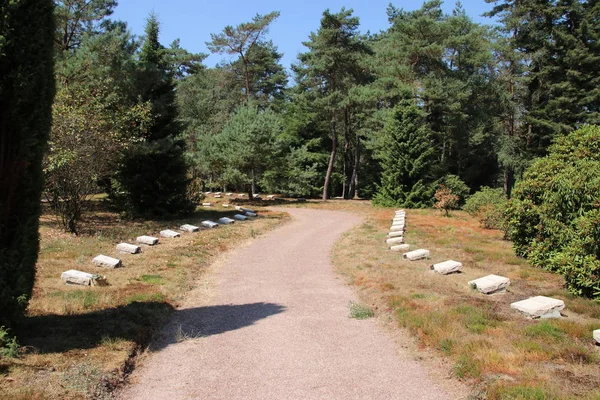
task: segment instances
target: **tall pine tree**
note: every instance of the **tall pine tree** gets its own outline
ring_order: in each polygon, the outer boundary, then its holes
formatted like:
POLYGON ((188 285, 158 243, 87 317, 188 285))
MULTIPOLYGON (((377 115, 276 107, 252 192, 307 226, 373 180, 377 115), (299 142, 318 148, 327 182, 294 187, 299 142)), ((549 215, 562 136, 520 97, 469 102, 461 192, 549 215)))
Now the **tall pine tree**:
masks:
POLYGON ((138 80, 138 89, 141 102, 150 102, 152 110, 153 123, 143 135, 143 141, 129 149, 124 155, 120 168, 116 174, 111 195, 118 206, 131 215, 140 215, 162 217, 190 212, 195 208, 188 195, 188 168, 184 157, 185 143, 180 137, 182 129, 178 122, 175 95, 174 72, 168 58, 168 52, 159 42, 159 23, 155 15, 151 14, 147 21, 145 31, 146 35, 139 57, 140 70, 138 80))
POLYGON ((408 101, 402 101, 394 110, 384 129, 380 147, 376 153, 383 171, 380 184, 373 200, 375 204, 385 206, 395 206, 413 208, 427 207, 431 205, 433 194, 433 171, 435 151, 433 145, 433 135, 426 122, 426 115, 414 104, 408 101))

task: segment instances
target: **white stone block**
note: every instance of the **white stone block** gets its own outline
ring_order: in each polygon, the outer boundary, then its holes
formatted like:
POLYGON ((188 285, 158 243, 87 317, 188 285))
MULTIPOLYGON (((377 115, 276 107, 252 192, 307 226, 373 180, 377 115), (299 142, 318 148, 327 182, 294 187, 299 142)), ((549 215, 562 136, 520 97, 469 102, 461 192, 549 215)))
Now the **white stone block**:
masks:
POLYGON ((275 195, 267 195, 267 199, 274 199, 275 197, 275 195))
POLYGON ((110 257, 103 255, 99 255, 92 260, 93 263, 98 266, 112 269, 120 267, 122 265, 121 260, 110 257))
POLYGON ((252 209, 241 207, 240 210, 244 212, 250 212, 255 213, 256 211, 252 209))
POLYGON ((261 197, 261 195, 259 194, 254 194, 253 197, 255 199, 260 199, 261 197))
POLYGON ((61 280, 67 284, 78 285, 91 286, 95 275, 77 270, 69 270, 61 273, 61 280))
POLYGON ((436 264, 431 265, 431 270, 432 270, 439 273, 443 275, 446 275, 451 273, 455 273, 460 271, 462 267, 462 263, 453 260, 449 260, 444 262, 436 264))
POLYGON ((200 228, 196 226, 188 224, 181 225, 179 229, 184 232, 190 232, 190 233, 199 231, 200 228))
POLYGON ((396 213, 394 216, 394 218, 402 218, 406 217, 406 214, 404 213, 396 213))
POLYGON ((211 207, 212 205, 212 203, 208 202, 204 203, 202 203, 202 206, 205 207, 211 207))
POLYGON ((403 222, 394 222, 393 221, 392 226, 399 226, 404 227, 405 225, 405 223, 403 222))
POLYGON ((391 238, 386 240, 387 245, 393 245, 400 244, 404 242, 403 237, 398 237, 394 238, 391 238))
POLYGON ((510 279, 508 278, 492 274, 478 279, 473 280, 467 283, 473 288, 477 290, 482 293, 486 294, 490 294, 505 291, 510 284, 510 279))
POLYGON ((248 219, 248 217, 240 214, 235 214, 233 218, 240 221, 244 221, 248 219))
POLYGON ((391 226, 390 231, 393 232, 402 231, 404 230, 404 226, 391 226))
POLYGON ((236 221, 232 219, 227 217, 222 217, 224 218, 220 218, 218 221, 219 224, 227 225, 228 224, 232 224, 236 221))
POLYGON ((230 192, 225 194, 227 195, 225 196, 231 196, 234 194, 230 192))
POLYGON ((600 329, 593 331, 593 337, 596 342, 596 343, 600 345, 600 329))
POLYGON ((395 252, 406 251, 410 249, 410 245, 408 244, 401 244, 399 245, 398 245, 390 247, 390 250, 395 252))
POLYGON ((244 197, 247 195, 243 193, 241 193, 237 195, 239 196, 237 197, 244 197))
POLYGON ((249 217, 257 217, 257 214, 254 212, 249 211, 245 211, 245 215, 249 217))
POLYGON ((417 250, 415 250, 404 254, 402 258, 412 261, 428 258, 430 254, 429 250, 421 249, 417 250))
POLYGON ((141 247, 140 247, 136 245, 125 243, 121 243, 116 246, 117 250, 122 253, 134 254, 141 253, 141 247))
POLYGON ((216 198, 222 198, 222 195, 218 194, 217 194, 213 197, 216 198))
POLYGON ((512 303, 510 307, 519 311, 529 318, 535 319, 538 318, 561 318, 560 311, 564 309, 565 305, 563 301, 558 299, 555 299, 543 296, 537 296, 521 301, 512 303))
POLYGON ((215 195, 219 195, 218 196, 222 195, 222 192, 216 192, 215 195))
POLYGON ((218 227, 219 224, 215 222, 208 220, 206 221, 201 222, 201 223, 202 226, 208 228, 214 228, 218 227))
POLYGON ((393 232, 389 232, 388 235, 390 237, 402 237, 404 233, 403 231, 395 231, 393 232))
POLYGON ((397 212, 395 213, 402 213, 406 211, 404 209, 400 209, 395 211, 397 212))
POLYGON ((392 220, 395 222, 404 222, 407 220, 403 217, 397 217, 392 220))
POLYGON ((159 243, 159 239, 155 237, 147 236, 141 236, 136 238, 136 242, 138 243, 152 246, 157 244, 159 243))
POLYGON ((208 191, 204 193, 206 194, 204 195, 209 195, 213 192, 210 191, 208 191))
POLYGON ((240 206, 239 206, 235 206, 235 209, 239 211, 240 211, 244 208, 240 206))
POLYGON ((164 230, 160 232, 160 236, 170 238, 175 238, 180 237, 180 233, 170 230, 164 230))
POLYGON ((230 206, 230 204, 226 203, 221 205, 225 208, 229 208, 230 206))

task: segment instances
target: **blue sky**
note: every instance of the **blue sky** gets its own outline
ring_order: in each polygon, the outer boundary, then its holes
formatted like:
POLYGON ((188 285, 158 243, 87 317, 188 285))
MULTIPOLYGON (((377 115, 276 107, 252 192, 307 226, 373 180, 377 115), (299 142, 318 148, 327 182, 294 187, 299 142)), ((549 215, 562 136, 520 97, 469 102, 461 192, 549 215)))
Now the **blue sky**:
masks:
MULTIPOLYGON (((281 11, 281 15, 271 26, 268 36, 284 55, 282 62, 286 68, 294 62, 298 53, 305 51, 302 42, 307 40, 309 33, 318 29, 322 12, 328 8, 333 12, 339 11, 342 7, 351 8, 360 19, 362 32, 378 32, 385 29, 389 26, 387 19, 386 10, 390 0, 258 0, 254 1, 200 0, 120 0, 112 18, 126 21, 134 34, 142 36, 145 19, 151 11, 155 11, 161 23, 161 43, 168 45, 178 37, 181 41, 181 46, 191 52, 209 53, 204 42, 210 41, 210 34, 219 32, 227 25, 234 25, 251 20, 256 13, 265 14, 275 10, 281 11)), ((476 21, 489 24, 491 20, 480 15, 493 7, 482 0, 463 0, 462 4, 468 14, 476 21)), ((421 7, 422 1, 391 1, 396 7, 411 10, 421 7)), ((206 65, 213 66, 224 57, 219 55, 212 55, 204 61, 206 65)), ((454 1, 444 2, 444 9, 449 13, 454 6, 454 1)))

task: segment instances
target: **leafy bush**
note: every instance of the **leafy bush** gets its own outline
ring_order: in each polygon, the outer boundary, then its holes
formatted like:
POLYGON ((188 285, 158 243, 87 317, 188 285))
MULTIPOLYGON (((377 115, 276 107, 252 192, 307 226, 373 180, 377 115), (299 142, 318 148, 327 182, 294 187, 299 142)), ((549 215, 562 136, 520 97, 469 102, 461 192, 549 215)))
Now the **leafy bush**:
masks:
POLYGON ((0 326, 0 356, 6 358, 15 358, 19 356, 20 348, 21 347, 17 341, 16 337, 10 335, 9 331, 3 326, 0 326))
POLYGON ((455 195, 452 190, 444 185, 440 185, 434 196, 436 200, 434 207, 441 210, 445 211, 445 215, 449 217, 449 210, 458 208, 459 196, 455 195))
POLYGON ((442 185, 451 190, 452 194, 458 197, 457 204, 453 207, 456 209, 463 205, 469 196, 470 190, 468 186, 456 175, 449 174, 442 177, 438 182, 439 187, 442 185))
POLYGON ((559 139, 551 148, 548 156, 535 161, 525 173, 523 181, 518 184, 514 192, 514 197, 508 204, 506 212, 506 234, 512 240, 517 254, 528 258, 533 265, 563 274, 566 280, 566 286, 574 294, 600 299, 600 127, 588 126, 559 139))
POLYGON ((500 188, 495 189, 487 187, 482 187, 481 190, 469 197, 462 208, 478 220, 485 229, 503 229, 504 213, 507 202, 507 200, 502 189, 500 188))

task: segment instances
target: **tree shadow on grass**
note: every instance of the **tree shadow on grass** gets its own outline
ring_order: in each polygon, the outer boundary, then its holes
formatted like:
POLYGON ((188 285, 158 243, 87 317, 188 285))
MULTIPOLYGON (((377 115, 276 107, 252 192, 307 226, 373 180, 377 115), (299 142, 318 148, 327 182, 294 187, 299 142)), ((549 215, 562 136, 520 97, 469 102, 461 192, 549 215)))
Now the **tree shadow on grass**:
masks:
POLYGON ((17 333, 21 344, 29 347, 40 354, 55 353, 94 348, 103 342, 113 339, 124 339, 133 341, 139 345, 146 346, 161 329, 163 333, 151 346, 152 350, 158 350, 183 339, 215 335, 252 325, 260 320, 285 311, 285 306, 272 303, 259 303, 235 305, 221 305, 175 310, 166 302, 136 302, 111 309, 76 315, 52 315, 27 317, 17 333), (170 322, 162 329, 170 315, 170 322))

